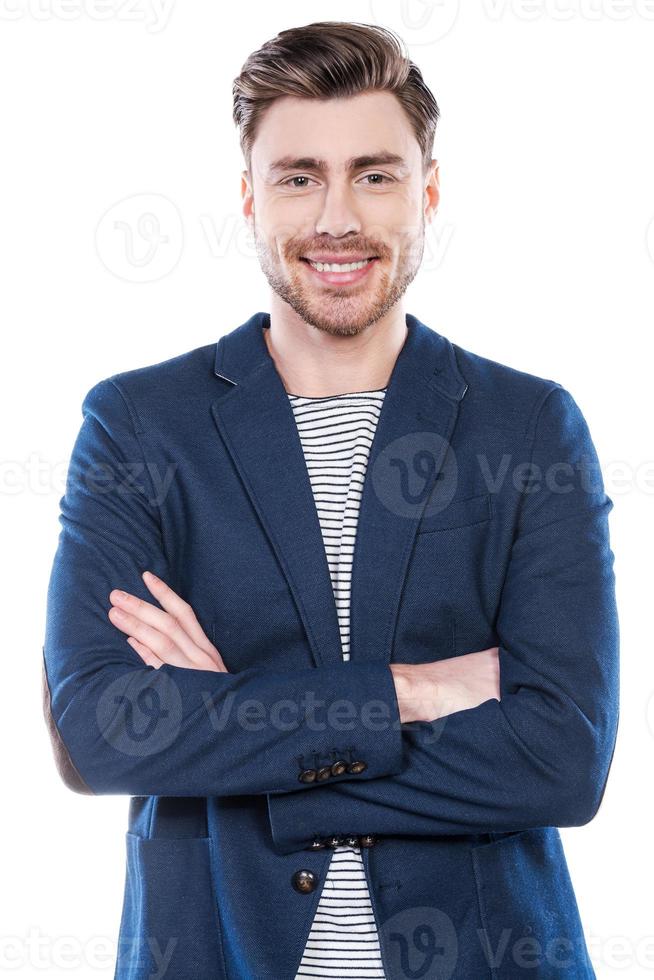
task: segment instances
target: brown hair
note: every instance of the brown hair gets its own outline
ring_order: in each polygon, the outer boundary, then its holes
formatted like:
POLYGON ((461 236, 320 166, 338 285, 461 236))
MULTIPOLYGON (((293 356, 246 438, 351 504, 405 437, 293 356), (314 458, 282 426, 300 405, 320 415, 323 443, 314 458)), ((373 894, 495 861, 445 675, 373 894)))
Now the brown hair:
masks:
POLYGON ((233 83, 233 119, 239 128, 240 144, 249 171, 251 152, 260 119, 267 108, 278 98, 287 95, 312 99, 325 99, 348 96, 371 90, 388 90, 396 95, 409 117, 422 153, 423 170, 426 174, 432 157, 434 137, 439 111, 435 98, 424 82, 420 70, 409 58, 401 38, 392 31, 376 25, 352 22, 323 21, 284 30, 250 54, 233 83))

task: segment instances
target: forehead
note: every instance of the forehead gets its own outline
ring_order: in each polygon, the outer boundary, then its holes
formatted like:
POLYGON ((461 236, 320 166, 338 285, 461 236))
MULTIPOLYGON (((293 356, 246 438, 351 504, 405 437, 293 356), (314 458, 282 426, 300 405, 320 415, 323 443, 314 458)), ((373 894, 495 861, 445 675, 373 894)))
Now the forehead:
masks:
POLYGON ((252 167, 262 173, 275 161, 282 158, 294 158, 315 157, 324 160, 335 170, 341 169, 346 160, 384 148, 387 152, 399 154, 412 168, 420 158, 420 150, 410 120, 394 93, 373 91, 326 100, 300 98, 287 96, 277 99, 265 112, 261 118, 252 149, 252 167))

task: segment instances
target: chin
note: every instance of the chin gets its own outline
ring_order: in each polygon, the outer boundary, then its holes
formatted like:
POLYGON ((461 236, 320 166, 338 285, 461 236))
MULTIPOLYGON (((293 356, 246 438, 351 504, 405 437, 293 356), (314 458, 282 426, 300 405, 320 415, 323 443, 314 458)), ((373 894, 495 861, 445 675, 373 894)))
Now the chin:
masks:
POLYGON ((337 304, 341 307, 332 311, 324 307, 315 311, 309 307, 303 312, 298 311, 305 320, 317 328, 334 335, 347 336, 357 335, 379 319, 376 308, 367 304, 362 308, 357 308, 357 304, 351 304, 351 308, 337 304))

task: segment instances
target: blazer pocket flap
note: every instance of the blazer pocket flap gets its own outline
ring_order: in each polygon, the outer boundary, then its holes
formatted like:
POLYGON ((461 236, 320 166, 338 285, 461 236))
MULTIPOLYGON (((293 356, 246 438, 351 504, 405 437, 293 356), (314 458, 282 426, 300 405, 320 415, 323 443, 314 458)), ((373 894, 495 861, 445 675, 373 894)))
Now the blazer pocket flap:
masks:
POLYGON ((434 513, 429 513, 429 503, 418 526, 418 533, 452 528, 485 522, 492 516, 492 509, 491 494, 487 492, 464 499, 452 501, 443 509, 434 513))

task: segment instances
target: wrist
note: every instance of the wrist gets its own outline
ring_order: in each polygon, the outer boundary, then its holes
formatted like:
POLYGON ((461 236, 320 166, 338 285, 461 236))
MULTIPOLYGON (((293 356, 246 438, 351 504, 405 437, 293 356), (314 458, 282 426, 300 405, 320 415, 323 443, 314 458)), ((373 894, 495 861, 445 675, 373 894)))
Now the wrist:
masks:
POLYGON ((409 722, 418 719, 415 710, 415 688, 411 672, 411 665, 394 664, 390 666, 393 676, 401 723, 409 722))

